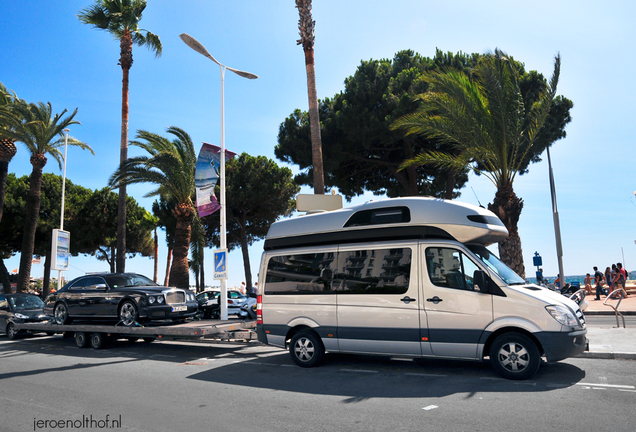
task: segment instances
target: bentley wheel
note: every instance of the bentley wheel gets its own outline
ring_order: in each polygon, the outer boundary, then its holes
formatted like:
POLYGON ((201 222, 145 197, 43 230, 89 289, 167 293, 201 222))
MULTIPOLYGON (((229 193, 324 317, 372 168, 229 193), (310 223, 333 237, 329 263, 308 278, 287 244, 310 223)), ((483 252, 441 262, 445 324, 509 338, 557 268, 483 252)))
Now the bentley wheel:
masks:
POLYGON ((68 324, 72 321, 69 317, 67 306, 63 303, 59 302, 61 303, 56 304, 54 310, 54 315, 56 324, 61 325, 68 324))
POLYGON ((119 319, 121 323, 125 326, 129 327, 134 325, 137 321, 138 317, 138 313, 137 308, 133 302, 127 299, 120 307, 119 312, 119 319))

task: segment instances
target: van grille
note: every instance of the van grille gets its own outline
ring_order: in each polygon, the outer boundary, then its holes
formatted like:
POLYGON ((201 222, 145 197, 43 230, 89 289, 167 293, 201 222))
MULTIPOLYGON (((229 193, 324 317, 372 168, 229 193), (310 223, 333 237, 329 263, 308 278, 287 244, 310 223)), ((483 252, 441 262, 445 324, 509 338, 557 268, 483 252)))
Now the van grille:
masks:
POLYGON ((166 298, 166 303, 168 304, 183 303, 185 302, 185 293, 181 291, 178 291, 174 292, 170 292, 165 294, 166 298))
POLYGON ((576 311, 575 311, 577 318, 581 324, 584 329, 586 326, 585 318, 583 313, 582 312, 578 307, 576 311))

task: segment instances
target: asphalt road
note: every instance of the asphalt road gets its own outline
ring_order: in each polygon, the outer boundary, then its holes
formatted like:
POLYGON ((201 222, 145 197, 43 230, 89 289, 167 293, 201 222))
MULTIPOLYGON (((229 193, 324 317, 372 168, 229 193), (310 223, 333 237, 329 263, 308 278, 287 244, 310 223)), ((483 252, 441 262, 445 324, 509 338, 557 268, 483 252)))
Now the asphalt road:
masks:
POLYGON ((86 427, 64 428, 68 430, 102 430, 107 416, 112 430, 135 431, 295 431, 489 431, 502 430, 525 431, 636 431, 636 362, 620 360, 571 359, 554 364, 543 364, 538 374, 529 381, 517 382, 500 379, 487 363, 431 360, 415 361, 362 356, 328 355, 323 365, 313 369, 294 367, 286 351, 253 343, 231 343, 117 342, 104 350, 78 349, 73 340, 60 337, 30 337, 12 342, 2 336, 0 340, 0 431, 61 430, 59 421, 86 427))
MULTIPOLYGON (((616 326, 617 321, 616 316, 612 315, 585 315, 586 322, 587 326, 616 326)), ((625 315, 624 317, 626 326, 631 328, 636 327, 636 315, 625 315)), ((619 319, 620 324, 622 325, 622 321, 623 320, 619 319)))

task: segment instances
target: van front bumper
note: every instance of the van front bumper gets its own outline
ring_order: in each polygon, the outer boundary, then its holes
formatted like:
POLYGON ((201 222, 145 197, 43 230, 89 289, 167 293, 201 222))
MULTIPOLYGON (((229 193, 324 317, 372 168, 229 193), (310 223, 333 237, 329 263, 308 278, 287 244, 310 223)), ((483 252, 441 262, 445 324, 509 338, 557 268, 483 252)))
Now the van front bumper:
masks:
POLYGON ((548 362, 555 362, 566 358, 578 356, 585 351, 588 342, 586 337, 587 329, 567 332, 540 332, 534 334, 537 339, 543 348, 545 356, 548 362))

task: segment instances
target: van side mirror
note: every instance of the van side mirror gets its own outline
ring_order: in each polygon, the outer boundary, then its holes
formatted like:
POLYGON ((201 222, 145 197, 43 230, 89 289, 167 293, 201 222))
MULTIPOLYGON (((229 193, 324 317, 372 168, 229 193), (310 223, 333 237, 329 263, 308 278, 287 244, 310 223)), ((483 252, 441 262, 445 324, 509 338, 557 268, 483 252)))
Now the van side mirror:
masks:
POLYGON ((489 293, 489 278, 485 272, 481 270, 475 270, 473 277, 473 282, 475 286, 474 288, 479 291, 483 293, 489 293))
POLYGON ((322 268, 320 275, 320 279, 321 279, 326 282, 330 281, 333 277, 333 271, 329 268, 324 268, 323 270, 322 268))

